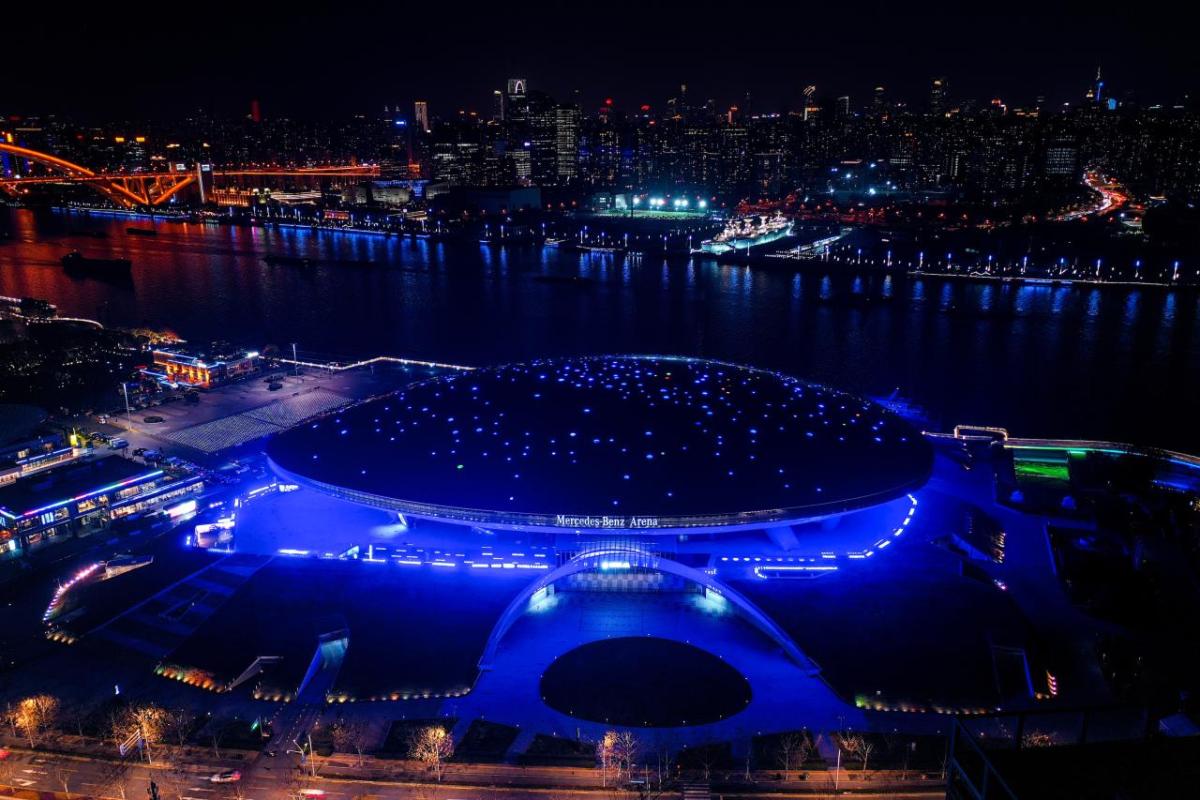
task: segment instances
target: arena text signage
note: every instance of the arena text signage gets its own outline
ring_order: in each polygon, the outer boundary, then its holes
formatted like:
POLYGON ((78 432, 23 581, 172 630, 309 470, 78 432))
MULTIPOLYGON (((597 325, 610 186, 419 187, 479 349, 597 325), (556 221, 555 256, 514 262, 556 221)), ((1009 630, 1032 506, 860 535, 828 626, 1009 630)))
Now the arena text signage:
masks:
POLYGON ((658 517, 634 516, 614 516, 570 515, 558 514, 555 518, 555 525, 560 527, 579 528, 635 529, 656 528, 660 526, 658 517))

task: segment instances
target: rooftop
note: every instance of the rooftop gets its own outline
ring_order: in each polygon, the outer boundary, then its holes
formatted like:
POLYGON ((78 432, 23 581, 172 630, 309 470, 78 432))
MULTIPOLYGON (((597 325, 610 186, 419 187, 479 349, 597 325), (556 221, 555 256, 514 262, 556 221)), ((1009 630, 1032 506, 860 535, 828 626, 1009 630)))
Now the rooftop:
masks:
POLYGON ((281 471, 329 490, 341 491, 361 501, 419 515, 479 522, 576 528, 660 528, 740 524, 816 516, 882 502, 923 483, 931 468, 931 451, 920 435, 896 416, 863 399, 777 373, 705 360, 640 356, 618 356, 545 360, 486 369, 427 381, 279 435, 268 444, 268 455, 281 471))
POLYGON ((148 478, 163 471, 121 457, 111 456, 89 460, 85 460, 30 476, 0 488, 0 510, 6 517, 14 518, 42 512, 71 501, 114 488, 116 484, 137 482, 140 477, 148 478))

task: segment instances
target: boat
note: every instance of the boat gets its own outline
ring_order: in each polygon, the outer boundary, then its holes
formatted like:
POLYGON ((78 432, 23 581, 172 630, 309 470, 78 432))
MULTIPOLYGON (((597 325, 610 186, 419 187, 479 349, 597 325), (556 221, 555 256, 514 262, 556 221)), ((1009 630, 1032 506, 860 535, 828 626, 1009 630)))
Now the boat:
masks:
POLYGON ((772 216, 762 215, 750 215, 737 217, 729 221, 721 232, 711 239, 703 241, 695 252, 704 252, 717 255, 743 250, 777 241, 792 234, 793 223, 778 212, 772 216))
POLYGON ((129 235, 142 236, 146 236, 150 237, 157 236, 157 231, 152 228, 127 227, 125 232, 129 235))
POLYGON ((126 274, 130 271, 132 264, 131 260, 123 258, 97 258, 85 256, 76 250, 62 257, 61 264, 65 269, 83 272, 91 272, 101 274, 126 274))

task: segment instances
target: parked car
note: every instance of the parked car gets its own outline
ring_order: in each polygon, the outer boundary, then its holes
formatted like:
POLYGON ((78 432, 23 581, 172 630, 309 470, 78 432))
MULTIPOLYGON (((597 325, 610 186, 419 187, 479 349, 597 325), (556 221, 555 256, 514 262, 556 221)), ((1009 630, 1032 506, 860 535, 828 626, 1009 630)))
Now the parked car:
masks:
POLYGON ((278 382, 272 382, 268 384, 268 391, 277 391, 283 388, 283 384, 278 382))
POLYGON ((151 415, 145 417, 143 421, 148 424, 156 424, 161 423, 165 421, 163 417, 158 415, 151 415))
POLYGON ((129 447, 129 442, 123 438, 112 438, 108 443, 109 449, 124 449, 129 447))

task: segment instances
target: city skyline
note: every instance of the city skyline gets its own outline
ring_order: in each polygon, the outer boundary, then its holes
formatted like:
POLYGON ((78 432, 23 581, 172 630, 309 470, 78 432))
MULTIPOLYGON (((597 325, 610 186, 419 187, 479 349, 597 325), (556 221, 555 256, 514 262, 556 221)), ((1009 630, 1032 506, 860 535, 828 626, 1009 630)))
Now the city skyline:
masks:
POLYGON ((913 800, 1147 800, 1187 796, 1200 781, 1200 229, 1200 47, 1165 2, 755 4, 707 2, 491 5, 131 3, 5 10, 0 115, 0 722, 0 800, 547 800, 681 800, 904 797, 913 800))
MULTIPOLYGON (((469 13, 453 17, 431 10, 339 9, 338 13, 287 15, 266 9, 237 10, 236 24, 221 21, 233 10, 217 3, 200 22, 175 10, 149 7, 116 21, 115 36, 168 54, 153 66, 121 62, 83 23, 64 30, 28 11, 15 11, 13 60, 26 66, 23 80, 0 95, 0 112, 8 114, 71 113, 94 118, 173 116, 200 108, 212 113, 244 114, 257 99, 265 115, 306 117, 361 112, 427 99, 434 114, 449 115, 461 109, 487 113, 492 92, 515 74, 561 99, 592 109, 611 96, 618 107, 660 106, 685 83, 699 103, 738 104, 749 92, 757 109, 768 113, 798 106, 809 84, 830 100, 847 95, 860 108, 879 84, 896 100, 920 104, 933 77, 947 77, 950 96, 985 103, 998 96, 1011 105, 1032 105, 1040 95, 1050 105, 1080 100, 1098 66, 1103 69, 1114 97, 1148 103, 1180 103, 1192 90, 1200 62, 1167 17, 1144 5, 1103 15, 1071 2, 1050 8, 1028 4, 998 12, 968 11, 941 3, 900 11, 881 4, 851 13, 817 9, 779 10, 737 35, 742 19, 725 6, 658 4, 639 9, 635 23, 622 5, 599 14, 530 4, 503 14, 469 13), (98 65, 109 67, 87 81, 79 79, 98 65)), ((80 12, 100 29, 112 29, 115 21, 97 12, 80 12)))

